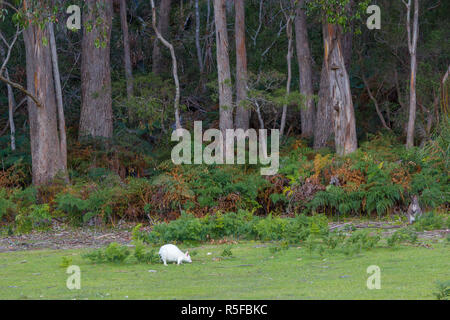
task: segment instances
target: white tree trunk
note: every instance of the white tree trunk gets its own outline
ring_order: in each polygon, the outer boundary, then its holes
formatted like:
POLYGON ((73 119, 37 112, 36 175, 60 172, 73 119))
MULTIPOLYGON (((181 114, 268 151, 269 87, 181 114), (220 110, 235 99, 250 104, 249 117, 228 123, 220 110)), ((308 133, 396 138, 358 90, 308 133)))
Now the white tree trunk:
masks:
POLYGON ((58 118, 59 139, 62 159, 63 164, 65 169, 67 169, 67 149, 66 132, 64 112, 61 83, 57 54, 56 42, 53 23, 48 24, 49 29, 50 41, 51 56, 53 71, 53 75, 55 87, 55 91, 57 104, 58 118))
POLYGON ((177 61, 174 49, 171 43, 168 42, 162 35, 157 27, 156 20, 156 11, 155 7, 154 0, 151 0, 152 12, 152 19, 153 27, 158 38, 169 50, 171 54, 172 60, 172 66, 173 76, 175 84, 176 90, 174 105, 176 126, 176 129, 181 129, 182 127, 180 117, 179 107, 180 97, 180 88, 178 75, 177 70, 177 61))
POLYGON ((416 120, 416 83, 417 61, 416 53, 419 28, 418 24, 419 6, 419 0, 414 0, 414 12, 412 36, 411 33, 410 12, 411 10, 411 0, 408 0, 408 4, 404 2, 407 8, 407 24, 408 44, 409 52, 411 57, 410 64, 410 96, 409 117, 407 131, 406 147, 410 148, 414 146, 415 118, 416 120))

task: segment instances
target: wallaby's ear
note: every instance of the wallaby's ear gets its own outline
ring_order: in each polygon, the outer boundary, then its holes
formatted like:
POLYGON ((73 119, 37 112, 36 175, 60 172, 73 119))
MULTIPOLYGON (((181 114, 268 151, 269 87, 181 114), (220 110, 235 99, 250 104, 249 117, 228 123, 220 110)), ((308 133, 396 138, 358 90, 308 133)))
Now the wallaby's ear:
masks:
POLYGON ((187 250, 185 254, 187 256, 189 256, 189 252, 187 250))

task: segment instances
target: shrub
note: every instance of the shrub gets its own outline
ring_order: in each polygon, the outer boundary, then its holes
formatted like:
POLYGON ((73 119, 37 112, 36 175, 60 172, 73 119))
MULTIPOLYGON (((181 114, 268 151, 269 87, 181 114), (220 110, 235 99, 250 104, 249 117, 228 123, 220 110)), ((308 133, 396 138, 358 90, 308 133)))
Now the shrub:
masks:
POLYGON ((149 243, 157 243, 177 241, 206 241, 212 239, 220 239, 226 237, 233 237, 237 239, 260 240, 266 241, 279 240, 285 240, 290 243, 297 243, 307 238, 310 233, 312 233, 323 236, 328 234, 328 222, 325 216, 319 215, 308 217, 303 215, 299 215, 294 218, 287 218, 273 217, 271 214, 264 218, 258 217, 246 211, 241 210, 237 213, 229 213, 223 214, 219 212, 215 215, 208 215, 202 218, 196 218, 192 215, 183 212, 179 219, 166 223, 157 224, 150 233, 144 234, 137 229, 133 233, 135 237, 149 243))
POLYGON ((52 217, 50 212, 50 208, 48 204, 44 204, 42 205, 32 205, 28 210, 22 209, 22 212, 16 216, 16 230, 20 233, 26 233, 31 231, 34 229, 41 230, 46 229, 50 226, 52 221, 52 217))
POLYGON ((16 212, 16 207, 15 203, 10 200, 7 194, 6 189, 0 189, 0 219, 4 216, 14 214, 12 213, 16 212))
POLYGON ((439 300, 449 300, 450 298, 450 281, 440 281, 438 282, 437 283, 437 289, 438 291, 434 293, 434 294, 438 301, 439 300))
POLYGON ((69 193, 64 193, 57 195, 55 200, 57 209, 60 210, 68 215, 68 217, 81 221, 83 215, 90 207, 89 202, 73 195, 69 193))
POLYGON ((128 248, 119 244, 115 242, 111 242, 106 248, 102 249, 97 249, 82 255, 83 258, 91 260, 91 262, 96 263, 102 263, 106 262, 115 263, 121 263, 125 261, 130 254, 130 252, 128 248))
POLYGON ((221 256, 224 257, 232 257, 233 255, 232 251, 231 250, 232 246, 228 246, 222 251, 221 256))
POLYGON ((259 239, 264 241, 273 240, 281 240, 285 231, 288 220, 277 217, 274 218, 270 213, 265 219, 261 219, 255 226, 255 230, 257 235, 259 239))
POLYGON ((394 232, 391 236, 386 239, 389 247, 394 247, 401 243, 416 243, 418 239, 417 233, 409 227, 404 228, 397 230, 399 231, 394 232))
POLYGON ((432 230, 441 229, 447 227, 449 227, 450 221, 450 220, 447 216, 445 219, 444 215, 440 215, 434 212, 435 211, 429 211, 431 212, 424 213, 413 225, 414 229, 417 231, 432 230))
POLYGON ((157 253, 155 249, 147 250, 146 251, 146 246, 144 245, 142 241, 135 241, 135 247, 134 256, 139 263, 145 263, 150 264, 157 263, 160 261, 160 257, 158 253, 157 253))

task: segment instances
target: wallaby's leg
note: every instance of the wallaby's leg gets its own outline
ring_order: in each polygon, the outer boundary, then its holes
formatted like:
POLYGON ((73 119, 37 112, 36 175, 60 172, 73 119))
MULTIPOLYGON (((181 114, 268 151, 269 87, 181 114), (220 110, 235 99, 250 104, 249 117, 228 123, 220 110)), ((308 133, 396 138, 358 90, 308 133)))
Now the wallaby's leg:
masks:
POLYGON ((167 265, 165 258, 164 260, 163 258, 163 262, 166 267, 167 265))
POLYGON ((182 261, 182 258, 178 258, 177 264, 180 265, 182 261))

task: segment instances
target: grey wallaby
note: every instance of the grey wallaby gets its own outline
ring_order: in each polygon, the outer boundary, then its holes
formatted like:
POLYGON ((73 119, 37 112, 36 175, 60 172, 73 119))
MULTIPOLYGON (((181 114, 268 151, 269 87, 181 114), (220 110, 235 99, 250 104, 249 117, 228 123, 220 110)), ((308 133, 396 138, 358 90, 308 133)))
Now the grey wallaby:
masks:
POLYGON ((421 210, 417 195, 413 195, 415 196, 412 196, 412 200, 408 208, 408 210, 406 214, 408 218, 410 224, 412 224, 418 218, 422 215, 422 210, 421 210))

